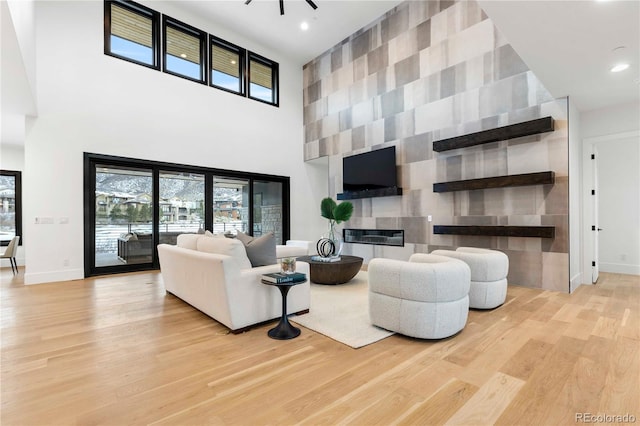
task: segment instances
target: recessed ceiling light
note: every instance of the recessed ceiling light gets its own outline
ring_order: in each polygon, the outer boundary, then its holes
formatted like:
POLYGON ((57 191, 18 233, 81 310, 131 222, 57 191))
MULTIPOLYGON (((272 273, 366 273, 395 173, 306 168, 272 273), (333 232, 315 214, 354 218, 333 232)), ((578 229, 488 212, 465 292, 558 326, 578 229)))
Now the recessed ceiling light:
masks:
POLYGON ((615 73, 623 71, 629 68, 629 64, 627 63, 618 63, 611 68, 610 71, 615 73))
POLYGON ((304 31, 308 30, 309 26, 309 24, 305 21, 300 24, 300 28, 304 31))
POLYGON ((186 58, 187 56, 187 55, 183 53, 179 55, 182 57, 180 58, 186 58))
POLYGON ((236 63, 236 61, 235 60, 231 60, 231 64, 235 65, 236 63))

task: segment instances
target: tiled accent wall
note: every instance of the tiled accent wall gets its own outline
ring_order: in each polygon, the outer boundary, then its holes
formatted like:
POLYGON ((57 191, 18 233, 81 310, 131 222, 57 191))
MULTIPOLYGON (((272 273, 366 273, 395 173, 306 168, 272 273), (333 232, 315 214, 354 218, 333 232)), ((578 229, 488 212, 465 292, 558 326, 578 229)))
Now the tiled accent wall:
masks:
POLYGON ((392 145, 396 146, 399 184, 403 189, 403 196, 352 200, 355 213, 345 228, 405 229, 405 247, 398 247, 345 244, 345 253, 362 256, 367 261, 374 257, 406 259, 413 253, 460 246, 496 248, 508 254, 510 262, 509 283, 568 292, 568 133, 566 100, 554 100, 474 1, 409 1, 401 4, 376 21, 304 66, 304 104, 305 160, 329 156, 329 196, 342 192, 342 157, 392 145), (432 150, 432 141, 542 117, 553 115, 556 131, 549 133, 438 153, 432 150), (556 184, 445 193, 433 193, 433 183, 549 170, 555 172, 556 184), (556 227, 555 239, 434 235, 431 229, 435 225, 551 225, 556 227))

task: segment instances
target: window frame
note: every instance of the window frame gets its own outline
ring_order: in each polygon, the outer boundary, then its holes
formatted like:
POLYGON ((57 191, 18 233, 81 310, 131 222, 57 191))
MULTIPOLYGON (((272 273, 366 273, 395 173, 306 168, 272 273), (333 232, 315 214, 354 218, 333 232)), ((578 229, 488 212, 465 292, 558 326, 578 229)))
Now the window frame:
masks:
POLYGON ((266 104, 279 107, 279 63, 201 30, 188 24, 144 6, 130 0, 104 0, 104 54, 119 59, 212 87, 216 89, 231 93, 266 104), (135 59, 112 52, 111 45, 112 8, 113 4, 135 14, 151 19, 151 44, 153 65, 135 59), (200 40, 200 52, 201 58, 199 79, 167 69, 167 27, 195 36, 200 40), (240 89, 238 91, 215 84, 212 77, 214 71, 212 50, 214 46, 237 53, 240 89), (252 60, 271 70, 271 100, 266 100, 251 94, 251 64, 252 60))
POLYGON ((208 64, 209 86, 221 90, 238 95, 243 97, 247 97, 247 80, 246 49, 229 42, 213 35, 209 34, 208 50, 210 55, 208 64), (213 59, 211 52, 214 45, 224 49, 237 51, 239 62, 238 67, 239 69, 240 91, 233 90, 217 85, 213 81, 212 74, 214 70, 213 64, 211 62, 213 59))
POLYGON ((105 0, 104 5, 104 54, 110 56, 153 69, 160 70, 160 51, 159 40, 160 18, 161 14, 156 11, 129 0, 105 0), (150 18, 152 22, 152 52, 153 64, 149 64, 144 62, 138 61, 129 57, 120 55, 111 51, 111 5, 114 4, 136 14, 150 18))
POLYGON ((168 74, 206 85, 208 82, 207 61, 208 63, 207 42, 207 33, 183 22, 166 15, 162 15, 162 71, 168 74), (167 63, 166 59, 167 53, 167 26, 173 27, 172 28, 193 36, 199 39, 199 48, 201 61, 199 65, 200 71, 200 79, 195 79, 189 76, 172 71, 167 69, 167 63))
MULTIPOLYGON (((22 225, 22 196, 21 171, 8 170, 0 170, 0 175, 5 176, 13 176, 15 180, 15 235, 20 237, 19 245, 22 245, 24 239, 22 225)), ((0 243, 0 246, 8 246, 9 241, 4 241, 0 243)))
POLYGON ((267 104, 279 107, 279 64, 254 52, 248 51, 247 56, 246 68, 247 72, 247 97, 254 100, 267 104), (251 95, 251 62, 252 60, 260 63, 265 66, 271 68, 272 74, 271 73, 272 87, 272 101, 270 102, 260 98, 251 95))
POLYGON ((290 177, 286 176, 247 172, 190 165, 132 158, 84 152, 83 177, 83 217, 84 239, 84 267, 85 277, 107 274, 159 269, 160 267, 157 250, 153 250, 152 261, 148 263, 127 264, 111 266, 95 266, 95 234, 94 229, 96 221, 95 212, 96 165, 111 165, 116 167, 133 168, 145 168, 153 170, 153 244, 155 249, 159 242, 159 230, 162 214, 160 206, 160 172, 196 173, 205 175, 205 229, 212 230, 214 225, 213 198, 213 182, 215 177, 245 179, 249 180, 249 192, 247 209, 249 213, 248 230, 251 236, 253 232, 253 184, 256 180, 272 182, 278 182, 282 184, 282 237, 283 241, 290 239, 290 195, 290 177))

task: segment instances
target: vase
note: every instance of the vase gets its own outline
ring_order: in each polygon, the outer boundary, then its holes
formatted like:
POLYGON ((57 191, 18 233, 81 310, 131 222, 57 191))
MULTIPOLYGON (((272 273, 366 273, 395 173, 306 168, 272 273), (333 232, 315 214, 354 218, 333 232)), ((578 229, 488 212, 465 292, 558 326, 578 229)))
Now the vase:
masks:
POLYGON ((344 241, 339 230, 336 229, 335 223, 330 223, 329 229, 327 233, 323 235, 321 239, 318 241, 317 248, 318 254, 322 257, 328 258, 332 258, 339 257, 343 249, 344 241))

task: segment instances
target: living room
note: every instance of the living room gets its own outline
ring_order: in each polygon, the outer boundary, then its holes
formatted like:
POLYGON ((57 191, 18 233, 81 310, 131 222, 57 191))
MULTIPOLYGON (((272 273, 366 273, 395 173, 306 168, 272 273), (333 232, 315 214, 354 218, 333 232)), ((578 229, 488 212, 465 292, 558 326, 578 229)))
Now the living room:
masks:
MULTIPOLYGON (((28 94, 12 117, 22 129, 22 145, 2 143, 2 169, 23 171, 24 239, 18 258, 25 284, 57 283, 63 288, 71 280, 84 279, 83 154, 87 152, 132 158, 290 177, 291 237, 312 241, 327 230, 318 210, 321 198, 341 192, 341 157, 377 146, 396 144, 403 149, 399 162, 402 186, 411 191, 404 198, 357 201, 352 227, 393 227, 401 217, 407 232, 418 237, 402 250, 353 246, 349 250, 366 258, 376 256, 396 258, 463 240, 431 234, 431 224, 451 224, 457 216, 523 216, 534 224, 542 224, 546 215, 559 215, 560 236, 554 249, 537 240, 516 240, 512 246, 496 247, 514 251, 514 274, 522 280, 536 272, 538 279, 529 286, 559 290, 566 295, 592 279, 586 239, 592 238, 583 228, 588 198, 579 196, 583 189, 584 159, 596 137, 638 132, 638 88, 632 101, 581 112, 571 101, 544 94, 544 83, 515 56, 505 37, 489 38, 483 56, 507 52, 512 74, 499 77, 511 88, 525 81, 537 90, 524 95, 516 90, 502 93, 517 102, 534 100, 525 107, 480 112, 478 97, 471 106, 459 106, 466 90, 485 88, 483 62, 474 62, 474 55, 453 49, 450 53, 468 54, 463 71, 481 79, 475 87, 460 85, 454 73, 450 93, 438 83, 438 99, 427 98, 421 105, 414 99, 395 97, 396 78, 384 76, 384 106, 387 116, 373 116, 377 103, 370 98, 371 111, 349 103, 339 91, 350 83, 348 74, 338 70, 329 89, 308 71, 316 67, 321 80, 332 74, 332 54, 312 59, 306 68, 275 47, 269 47, 230 28, 210 24, 207 19, 173 2, 140 2, 266 56, 280 64, 280 106, 276 107, 219 91, 105 55, 103 51, 103 2, 26 2, 23 10, 13 2, 2 2, 4 44, 7 13, 11 13, 13 36, 20 48, 22 74, 13 82, 26 84, 28 94), (513 215, 508 212, 481 213, 477 203, 467 210, 450 213, 453 201, 444 206, 429 185, 453 172, 443 169, 418 167, 415 163, 432 160, 416 148, 413 158, 408 151, 421 142, 431 145, 433 139, 411 140, 411 132, 430 133, 444 128, 452 136, 466 125, 500 116, 495 125, 511 124, 539 107, 553 116, 559 126, 554 135, 542 138, 542 145, 559 140, 561 151, 537 151, 531 159, 537 164, 552 165, 555 173, 566 180, 550 211, 538 211, 539 205, 513 215), (333 108, 351 109, 348 137, 333 108), (429 121, 413 121, 408 112, 420 108, 429 121), (456 104, 432 111, 429 105, 442 100, 456 104), (54 218, 54 224, 36 224, 36 217, 54 218), (475 118, 451 123, 451 116, 475 118), (316 114, 326 121, 316 125, 316 114), (426 221, 431 214, 437 222, 426 221), (480 66, 480 74, 470 71, 480 66), (534 262, 526 256, 534 252, 534 262)), ((388 64, 347 65, 368 77, 369 67, 407 70, 409 76, 416 63, 400 62, 408 58, 405 46, 396 40, 388 64)), ((490 20, 471 5, 469 15, 481 37, 493 32, 490 20)), ((490 161, 464 158, 457 170, 462 177, 471 172, 468 166, 491 167, 490 161)), ((526 169, 526 142, 519 143, 521 160, 508 165, 526 169)), ((370 54, 377 47, 374 35, 363 52, 370 54)), ((435 20, 445 26, 446 7, 435 20)), ((404 38, 401 21, 393 31, 404 38)), ((637 265, 630 253, 626 265, 637 265)), ((433 46, 448 40, 432 38, 433 46)), ((187 312, 173 304, 172 309, 187 312)))

